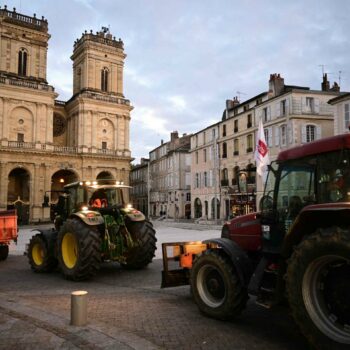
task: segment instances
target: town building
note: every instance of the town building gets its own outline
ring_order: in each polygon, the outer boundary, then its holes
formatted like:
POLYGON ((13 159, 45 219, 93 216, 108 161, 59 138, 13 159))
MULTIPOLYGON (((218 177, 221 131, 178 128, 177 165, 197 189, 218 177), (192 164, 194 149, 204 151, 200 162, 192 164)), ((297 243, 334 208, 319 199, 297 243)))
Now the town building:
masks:
POLYGON ((350 93, 344 93, 330 100, 329 102, 334 108, 334 134, 336 135, 346 133, 350 131, 350 93))
POLYGON ((135 165, 131 167, 130 174, 130 187, 131 185, 130 193, 130 197, 133 207, 139 210, 148 216, 150 215, 149 210, 149 205, 148 201, 149 195, 149 188, 148 184, 149 174, 149 159, 141 158, 140 164, 135 165))
POLYGON ((169 142, 161 142, 161 145, 149 152, 150 162, 150 212, 151 216, 164 216, 176 219, 190 218, 191 214, 191 157, 189 152, 191 135, 184 134, 181 138, 176 131, 171 133, 171 138, 169 142))
POLYGON ((73 64, 73 96, 67 101, 58 101, 54 87, 47 82, 47 55, 49 36, 47 19, 28 16, 10 10, 0 7, 0 181, 0 209, 17 207, 20 223, 48 220, 50 216, 50 209, 42 206, 44 195, 48 193, 53 204, 57 199, 57 192, 65 184, 73 181, 111 177, 128 184, 131 156, 129 145, 130 101, 125 98, 123 92, 123 71, 125 56, 123 42, 110 34, 107 28, 95 33, 86 31, 74 43, 73 53, 71 57, 73 64))
POLYGON ((219 213, 216 218, 224 219, 234 215, 245 214, 256 210, 262 195, 262 180, 256 176, 254 155, 256 136, 259 120, 262 119, 271 162, 275 159, 281 150, 292 147, 334 134, 334 108, 327 102, 332 98, 340 95, 339 86, 335 83, 331 88, 325 74, 320 90, 312 90, 307 87, 286 85, 282 76, 278 74, 270 74, 268 90, 241 103, 237 98, 226 101, 226 106, 221 121, 193 135, 191 141, 192 171, 192 205, 194 218, 201 218, 215 219, 215 213, 219 213))

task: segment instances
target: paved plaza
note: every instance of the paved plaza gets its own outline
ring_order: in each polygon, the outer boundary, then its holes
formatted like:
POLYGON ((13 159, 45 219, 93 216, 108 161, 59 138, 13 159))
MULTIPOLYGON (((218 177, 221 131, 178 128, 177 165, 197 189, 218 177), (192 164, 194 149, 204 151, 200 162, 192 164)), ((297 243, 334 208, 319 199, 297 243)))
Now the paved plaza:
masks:
POLYGON ((160 289, 162 263, 160 243, 167 241, 198 240, 220 236, 220 228, 187 224, 180 224, 165 222, 155 222, 158 241, 157 257, 147 269, 139 271, 129 271, 122 269, 117 263, 104 263, 98 275, 91 280, 83 282, 73 282, 63 279, 58 271, 50 274, 36 274, 31 271, 22 250, 33 233, 27 228, 20 230, 19 245, 11 247, 9 258, 0 263, 0 349, 166 349, 296 349, 301 350, 309 348, 288 314, 288 310, 282 308, 269 311, 257 306, 252 299, 240 319, 234 322, 223 322, 207 318, 200 314, 191 297, 189 287, 160 289), (70 293, 76 290, 88 290, 88 325, 84 327, 70 326, 70 293))

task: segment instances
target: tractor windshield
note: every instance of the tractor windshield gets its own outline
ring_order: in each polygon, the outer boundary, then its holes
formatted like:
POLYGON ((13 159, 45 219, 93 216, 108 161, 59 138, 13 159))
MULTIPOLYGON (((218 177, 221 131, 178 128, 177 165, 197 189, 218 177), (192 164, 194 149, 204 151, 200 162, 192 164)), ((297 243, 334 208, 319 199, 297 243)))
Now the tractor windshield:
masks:
POLYGON ((112 186, 102 186, 97 189, 93 187, 87 187, 87 191, 88 205, 92 207, 107 207, 123 205, 124 203, 124 199, 122 190, 120 187, 112 186))

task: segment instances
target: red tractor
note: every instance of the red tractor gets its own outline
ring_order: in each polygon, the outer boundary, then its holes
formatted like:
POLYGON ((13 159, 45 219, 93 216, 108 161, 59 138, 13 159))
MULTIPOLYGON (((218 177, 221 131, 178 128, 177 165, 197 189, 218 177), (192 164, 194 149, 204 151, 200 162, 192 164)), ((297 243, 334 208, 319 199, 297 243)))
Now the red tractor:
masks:
POLYGON ((210 317, 223 320, 234 319, 245 308, 249 294, 255 296, 257 303, 268 308, 281 303, 287 303, 295 320, 302 332, 316 349, 350 349, 350 159, 350 133, 317 141, 281 152, 276 161, 271 164, 267 178, 260 212, 238 217, 224 224, 220 238, 199 242, 163 243, 163 257, 162 288, 190 284, 194 299, 201 312, 210 317), (169 264, 178 265, 172 270, 169 264))
POLYGON ((12 241, 17 242, 18 229, 17 228, 17 219, 16 210, 10 210, 6 211, 0 211, 0 261, 7 259, 9 251, 9 246, 12 241))

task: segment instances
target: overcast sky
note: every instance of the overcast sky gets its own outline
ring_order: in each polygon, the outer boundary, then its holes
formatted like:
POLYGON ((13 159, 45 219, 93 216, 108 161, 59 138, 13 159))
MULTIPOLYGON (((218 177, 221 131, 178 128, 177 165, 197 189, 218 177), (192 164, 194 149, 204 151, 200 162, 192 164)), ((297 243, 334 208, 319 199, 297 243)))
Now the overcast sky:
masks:
POLYGON ((171 132, 177 130, 180 134, 196 132, 220 120, 227 99, 232 98, 240 92, 241 102, 267 90, 270 73, 280 73, 285 79, 285 84, 307 86, 313 89, 320 89, 323 69, 318 65, 325 65, 325 71, 330 73, 329 80, 339 82, 339 71, 341 71, 341 90, 350 92, 350 1, 344 0, 290 0, 240 0, 142 0, 0 0, 1 7, 5 4, 11 9, 15 6, 18 12, 29 15, 43 16, 48 19, 51 38, 49 42, 48 61, 48 81, 58 91, 60 100, 68 100, 72 94, 72 63, 70 59, 75 39, 80 38, 84 30, 100 30, 102 26, 110 26, 111 34, 123 40, 126 55, 124 82, 124 93, 134 107, 131 116, 131 151, 137 162, 142 157, 148 157, 148 152, 158 146, 161 140, 168 141, 171 132))

